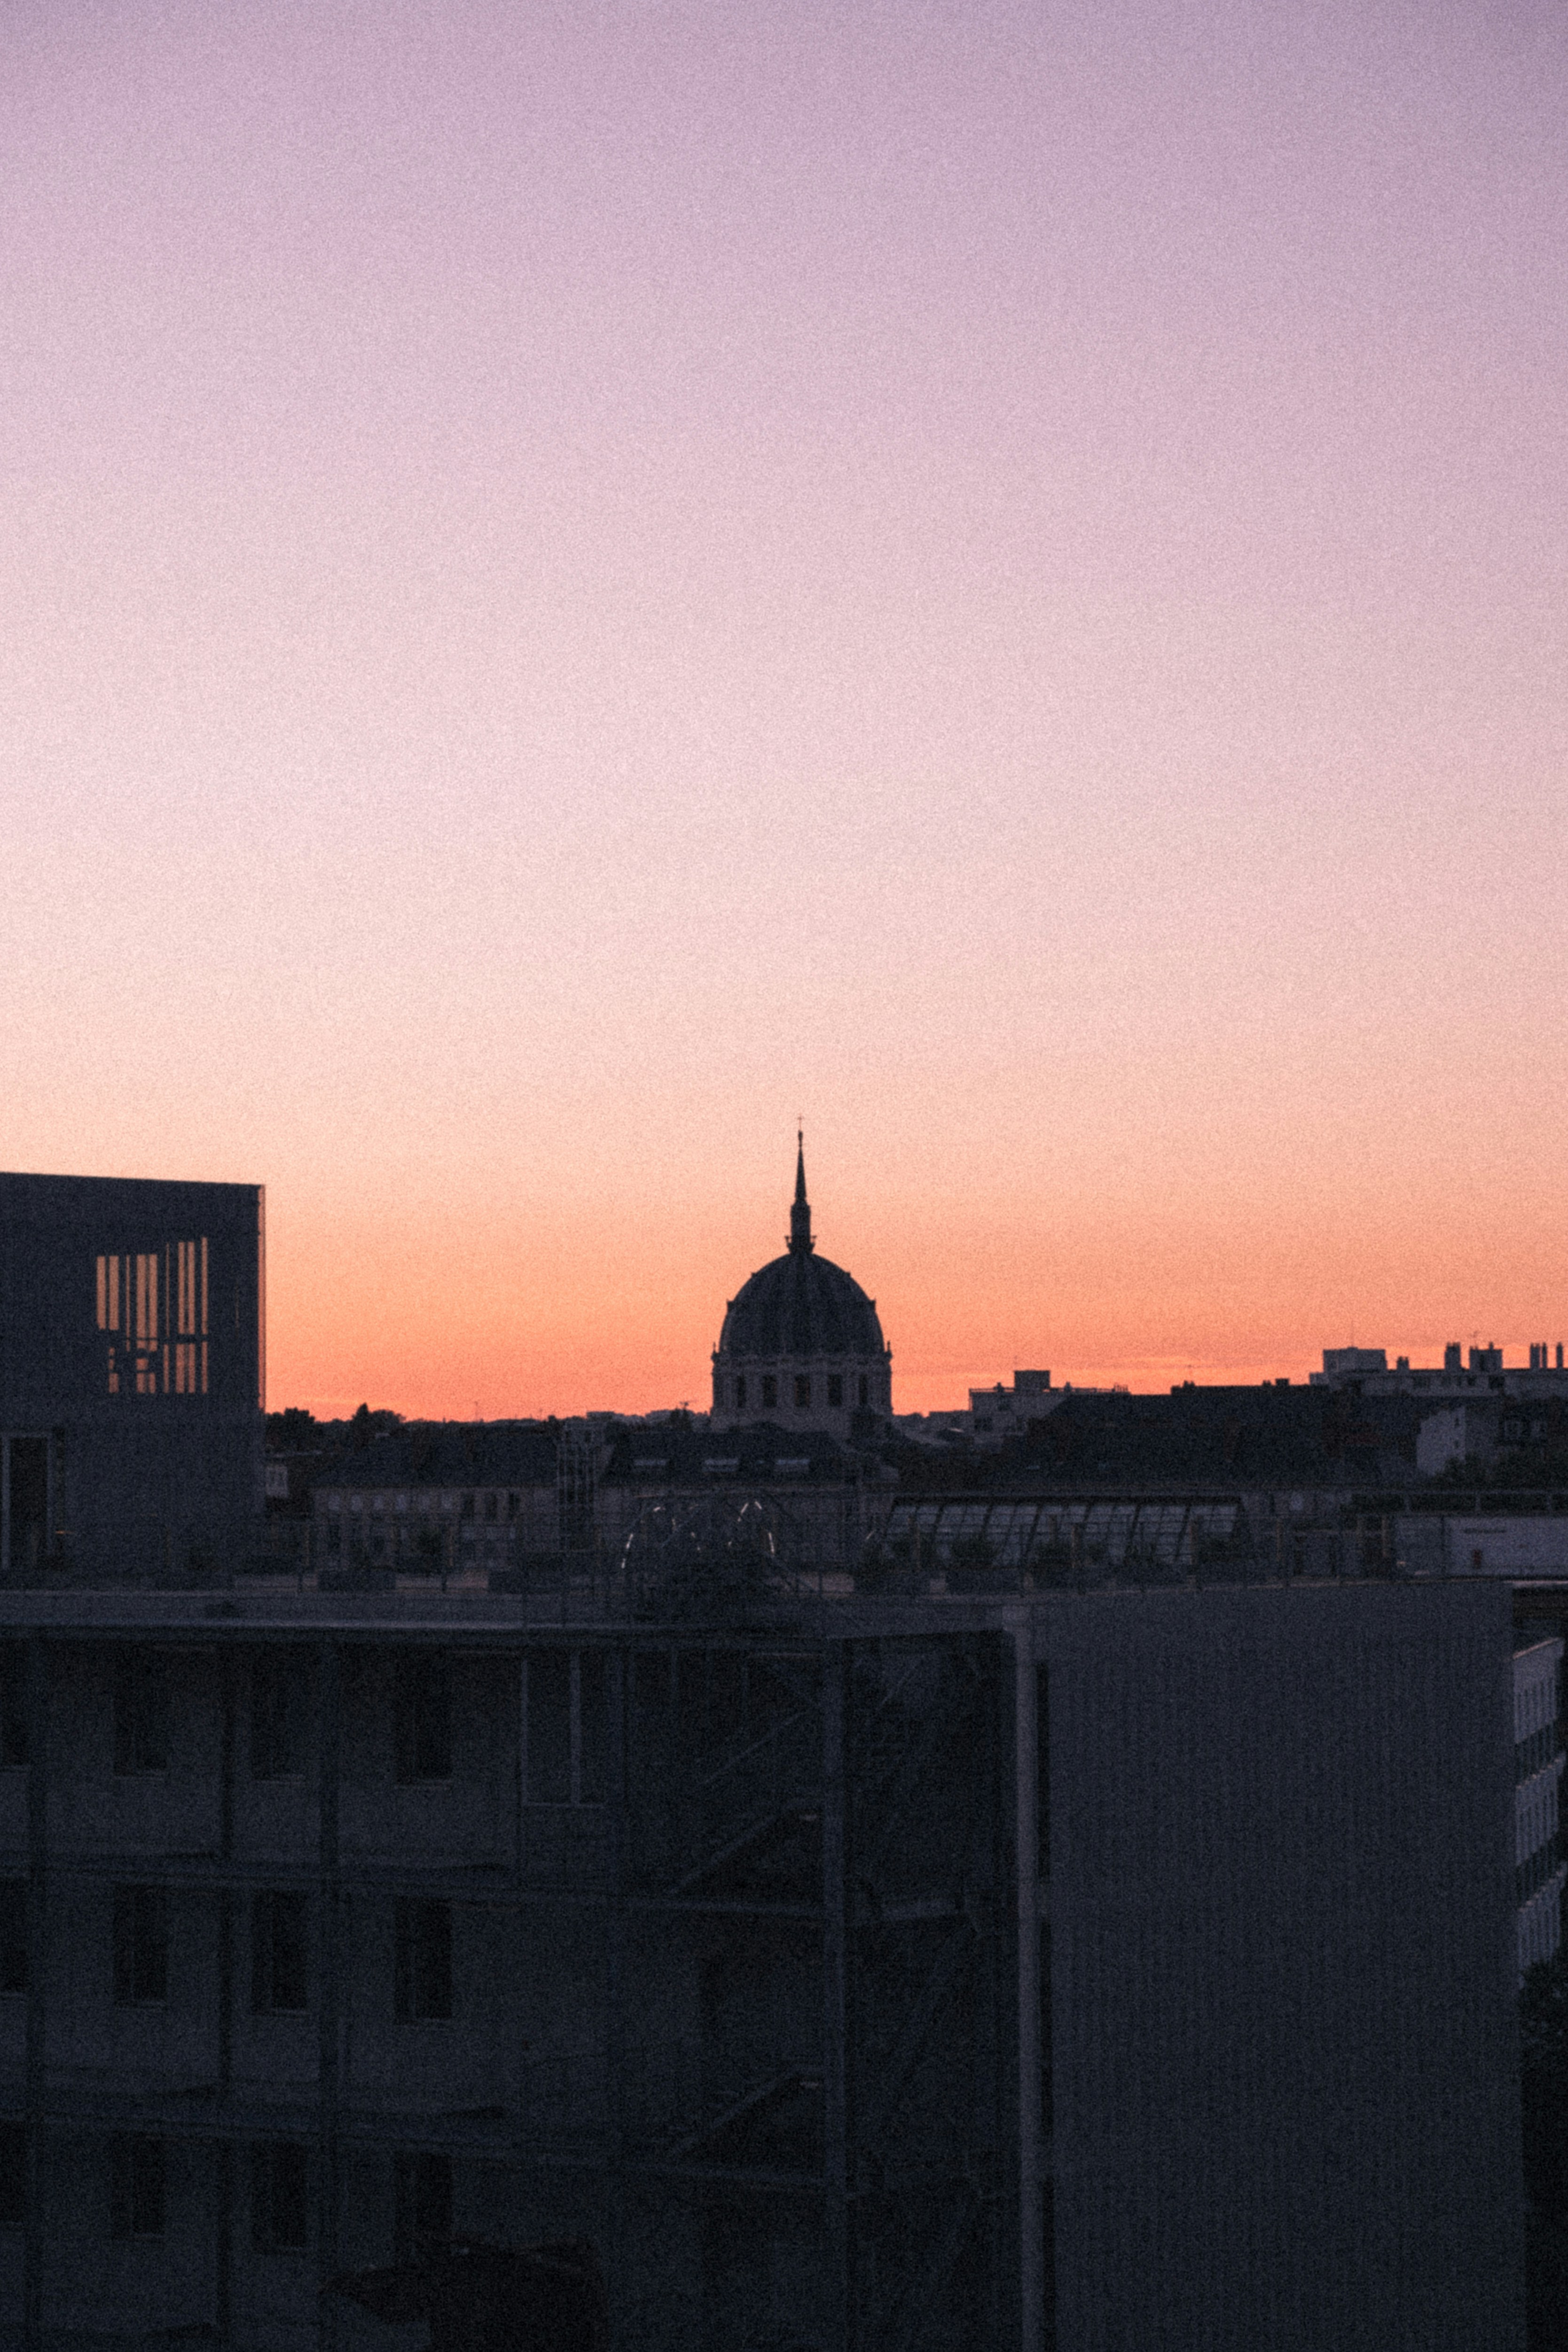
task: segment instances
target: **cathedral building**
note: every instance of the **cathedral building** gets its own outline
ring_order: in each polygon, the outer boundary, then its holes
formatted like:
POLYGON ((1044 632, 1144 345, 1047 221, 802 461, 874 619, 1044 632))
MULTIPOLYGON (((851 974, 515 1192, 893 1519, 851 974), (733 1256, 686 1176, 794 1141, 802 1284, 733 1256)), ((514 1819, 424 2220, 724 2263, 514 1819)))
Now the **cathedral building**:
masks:
POLYGON ((816 1254, 805 1187, 803 1139, 799 1138, 795 1196, 786 1253, 755 1272, 728 1306, 718 1347, 713 1353, 713 1425, 717 1428, 768 1420, 788 1427, 821 1429, 847 1439, 859 1415, 890 1416, 890 1355, 872 1301, 847 1272, 816 1254))

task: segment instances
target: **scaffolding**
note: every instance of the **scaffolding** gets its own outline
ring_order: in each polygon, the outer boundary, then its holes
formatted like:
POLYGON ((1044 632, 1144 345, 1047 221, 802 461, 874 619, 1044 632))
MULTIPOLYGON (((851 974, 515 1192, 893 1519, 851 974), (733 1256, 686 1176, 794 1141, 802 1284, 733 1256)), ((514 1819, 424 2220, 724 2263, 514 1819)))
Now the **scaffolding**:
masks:
MULTIPOLYGON (((995 1630, 898 1631, 811 1632, 776 1606, 770 1621, 603 1624, 551 1640, 521 1627, 161 1622, 35 1628, 26 1642, 26 1801, 22 1847, 0 1864, 26 1879, 29 1960, 25 2066, 0 2092, 28 2147, 22 2343, 58 2344, 73 2326, 50 2255, 59 2221, 49 2186, 74 2144, 132 2132, 200 2149, 209 2244, 190 2291, 172 2294, 159 2318, 250 2352, 302 2347, 301 2318, 265 2323, 240 2284, 239 2237, 251 2150, 285 2140, 309 2149, 315 2278, 323 2288, 367 2242, 356 2200, 381 2150, 426 2151, 507 2179, 514 2242, 546 2234, 591 2240, 607 2277, 614 2347, 637 2352, 735 2352, 786 2344, 817 2352, 984 2352, 1018 2338, 1019 2192, 1014 1687, 1011 1644, 995 1630), (398 1658, 432 1651, 473 1657, 514 1740, 515 1812, 500 1860, 365 1852, 345 1811, 345 1782, 363 1773, 364 1695, 398 1658), (87 1646, 121 1657, 149 1643, 216 1679, 216 1846, 176 1853, 167 1822, 106 1844, 73 1832, 60 1801, 59 1700, 87 1646), (344 2021, 367 2003, 367 1916, 385 1902, 450 1904, 498 1926, 533 1998, 487 2058, 493 2085, 484 2101, 413 2093, 356 2073, 344 2021), (125 1879, 166 1889, 208 1919, 210 2082, 65 2062, 81 2038, 49 1970, 52 1911, 75 1888, 125 1879), (306 1890, 312 1907, 315 2080, 279 2090, 243 2079, 234 2055, 247 1905, 279 1884, 306 1890), (239 1805, 248 1685, 280 1645, 310 1665, 309 1799, 291 1850, 254 1851, 239 1805), (549 1693, 568 1693, 570 1801, 535 1801, 549 1693)), ((335 2298, 324 2295, 309 2334, 333 2340, 335 2298)))

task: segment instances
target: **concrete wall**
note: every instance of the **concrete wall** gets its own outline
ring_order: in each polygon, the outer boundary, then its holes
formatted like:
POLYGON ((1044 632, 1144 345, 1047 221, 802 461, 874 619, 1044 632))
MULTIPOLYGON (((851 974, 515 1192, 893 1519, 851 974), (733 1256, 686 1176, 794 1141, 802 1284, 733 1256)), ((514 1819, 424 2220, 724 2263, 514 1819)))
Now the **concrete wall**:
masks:
POLYGON ((1048 1665, 1055 2210, 1059 2347, 1089 2352, 1518 2352, 1522 2341, 1520 2151, 1512 1941, 1510 1644, 1507 1592, 1476 1586, 1270 1589, 1093 1596, 1040 1612, 1039 1641, 1048 1665))

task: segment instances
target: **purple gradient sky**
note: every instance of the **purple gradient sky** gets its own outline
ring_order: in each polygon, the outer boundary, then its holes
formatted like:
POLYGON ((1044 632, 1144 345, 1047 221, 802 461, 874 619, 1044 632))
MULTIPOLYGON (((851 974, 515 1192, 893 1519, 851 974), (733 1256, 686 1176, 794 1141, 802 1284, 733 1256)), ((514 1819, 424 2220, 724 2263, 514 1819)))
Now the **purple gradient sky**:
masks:
POLYGON ((1447 1337, 1563 1338, 1563 767, 1568 731, 1568 16, 1557 5, 407 6, 3 6, 4 531, 0 535, 0 1160, 7 1166, 258 1179, 269 1186, 272 1401, 497 1413, 700 1399, 725 1296, 782 1243, 796 1109, 804 1111, 821 1242, 879 1297, 902 1408, 941 1403, 1021 1362, 1134 1383, 1294 1371, 1349 1336, 1431 1357, 1447 1337))

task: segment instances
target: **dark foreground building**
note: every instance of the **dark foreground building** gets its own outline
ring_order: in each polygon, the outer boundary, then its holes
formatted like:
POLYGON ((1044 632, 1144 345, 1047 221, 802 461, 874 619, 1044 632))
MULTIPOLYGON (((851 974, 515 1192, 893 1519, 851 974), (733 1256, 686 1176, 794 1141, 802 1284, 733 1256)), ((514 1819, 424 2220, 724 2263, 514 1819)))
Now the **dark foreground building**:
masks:
POLYGON ((262 1190, 250 1186, 0 1173, 0 1580, 18 1584, 78 1575, 197 1580, 241 1559, 260 1526, 263 1370, 262 1190))
POLYGON ((0 2341, 66 2349, 184 2329, 256 2352, 407 2343, 324 2284, 459 2234, 502 2245, 589 2241, 624 2352, 1521 2352, 1521 2191, 1514 2023, 1510 1595, 1486 1582, 1270 1584, 916 1600, 791 1598, 763 1578, 704 1615, 692 1583, 627 1586, 624 1612, 550 1627, 519 1594, 15 1593, 0 1601, 0 2341))

